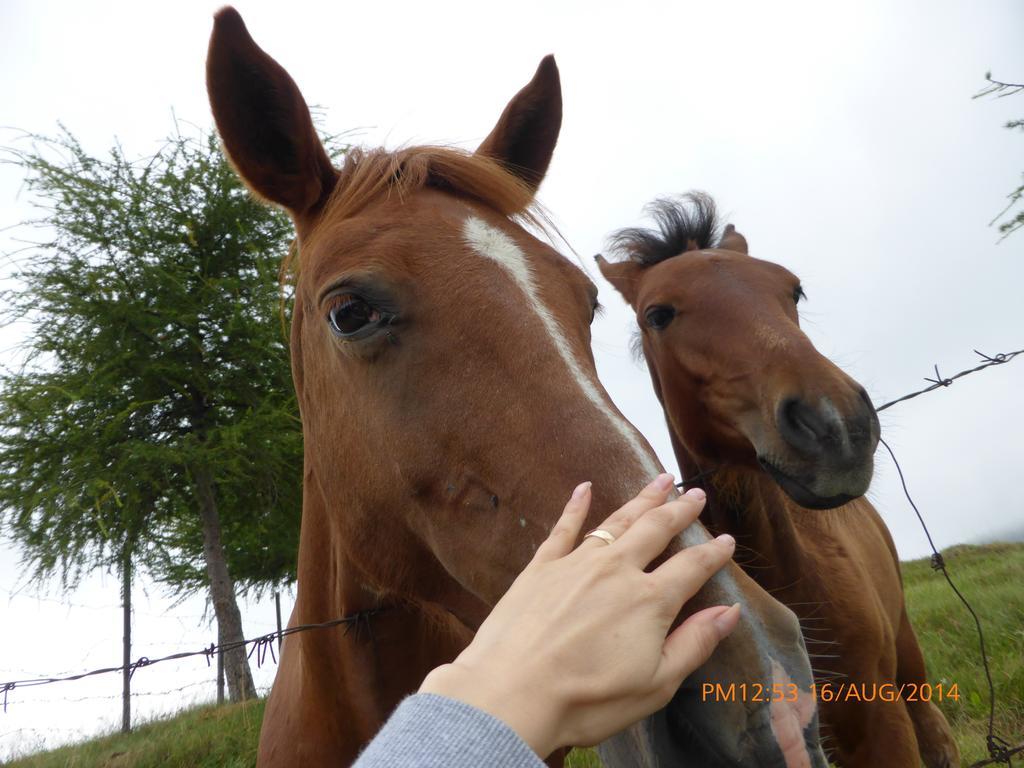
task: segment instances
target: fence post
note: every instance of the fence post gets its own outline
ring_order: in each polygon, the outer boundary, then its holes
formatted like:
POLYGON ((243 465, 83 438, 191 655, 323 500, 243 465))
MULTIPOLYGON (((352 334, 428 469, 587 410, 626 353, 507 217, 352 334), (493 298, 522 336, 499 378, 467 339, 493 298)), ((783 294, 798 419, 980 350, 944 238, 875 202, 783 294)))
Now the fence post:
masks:
POLYGON ((277 622, 277 633, 278 653, 280 657, 282 638, 282 625, 281 612, 280 593, 275 591, 276 618, 277 622))
POLYGON ((131 729, 131 710, 130 697, 131 673, 129 669, 131 662, 131 573, 132 569, 131 548, 126 537, 123 547, 122 560, 122 593, 123 615, 123 663, 122 708, 122 733, 129 733, 131 729))
POLYGON ((221 706, 224 702, 225 686, 225 677, 223 652, 218 648, 217 655, 217 704, 221 706))

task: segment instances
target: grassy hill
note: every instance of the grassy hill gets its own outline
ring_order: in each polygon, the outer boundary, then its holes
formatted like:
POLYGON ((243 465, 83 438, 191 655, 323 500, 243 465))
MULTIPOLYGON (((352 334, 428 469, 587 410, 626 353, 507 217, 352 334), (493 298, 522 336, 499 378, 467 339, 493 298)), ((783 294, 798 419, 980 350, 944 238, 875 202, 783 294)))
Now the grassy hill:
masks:
MULTIPOLYGON (((254 765, 257 739, 263 710, 262 700, 246 704, 192 709, 171 718, 141 725, 131 735, 113 735, 14 761, 11 768, 83 768, 102 765, 107 768, 237 768, 254 765)), ((952 577, 974 607, 982 621, 997 700, 996 730, 1014 743, 1024 740, 1024 544, 992 544, 983 546, 957 545, 944 553, 952 577)), ((980 662, 973 620, 938 573, 932 571, 926 559, 902 564, 909 610, 928 662, 933 683, 958 684, 960 702, 944 701, 940 705, 953 726, 966 764, 988 756, 985 747, 989 696, 980 662)), ((570 756, 570 768, 590 768, 600 765, 591 752, 577 750, 570 756)))
MULTIPOLYGON (((995 729, 1014 745, 1024 741, 1024 544, 998 543, 980 546, 960 545, 943 552, 952 580, 969 601, 981 620, 992 678, 997 698, 995 729)), ((965 765, 988 756, 985 744, 989 707, 988 690, 983 671, 974 621, 939 573, 932 570, 927 559, 902 564, 909 613, 925 655, 932 683, 957 684, 961 695, 960 702, 946 701, 938 704, 952 725, 965 765)))

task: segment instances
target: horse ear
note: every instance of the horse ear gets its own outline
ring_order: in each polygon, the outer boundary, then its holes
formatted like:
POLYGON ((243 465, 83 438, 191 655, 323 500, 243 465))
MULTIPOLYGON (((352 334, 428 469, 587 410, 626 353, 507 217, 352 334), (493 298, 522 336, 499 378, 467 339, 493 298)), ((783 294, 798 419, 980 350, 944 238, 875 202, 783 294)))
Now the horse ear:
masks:
POLYGON ((745 254, 748 254, 748 245, 744 236, 738 232, 732 224, 728 224, 725 228, 723 236, 718 246, 720 249, 733 251, 745 254))
POLYGON ((540 63, 532 80, 513 97, 506 107, 494 128, 477 149, 477 154, 488 156, 500 162, 506 169, 526 182, 531 188, 536 189, 542 181, 550 163, 560 130, 562 118, 562 99, 559 72, 553 56, 548 54, 540 63))
POLYGON ((595 260, 601 273, 623 297, 631 306, 635 308, 641 267, 635 262, 629 260, 616 262, 609 262, 599 254, 595 256, 595 260))
POLYGON ((207 88, 215 121, 226 151, 243 180, 259 195, 284 207, 296 218, 308 214, 326 199, 336 183, 337 174, 315 131, 307 105, 294 81, 283 68, 254 42, 238 12, 229 5, 216 13, 207 56, 207 88))

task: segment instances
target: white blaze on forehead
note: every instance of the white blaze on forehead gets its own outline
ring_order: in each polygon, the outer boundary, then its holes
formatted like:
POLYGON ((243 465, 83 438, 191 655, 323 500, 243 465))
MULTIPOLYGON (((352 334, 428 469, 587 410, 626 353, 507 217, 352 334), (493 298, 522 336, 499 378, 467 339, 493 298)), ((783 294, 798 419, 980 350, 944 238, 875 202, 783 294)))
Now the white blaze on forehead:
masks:
MULTIPOLYGON (((465 240, 476 253, 498 264, 509 274, 525 296, 527 305, 541 321, 549 338, 585 397, 611 424, 618 435, 628 444, 647 477, 653 477, 659 473, 658 465, 629 424, 611 408, 592 378, 581 365, 566 339, 557 321, 541 300, 532 269, 522 249, 505 233, 473 215, 465 220, 463 229, 465 240)), ((691 526, 683 534, 684 544, 690 545, 707 540, 708 536, 699 526, 691 526)))

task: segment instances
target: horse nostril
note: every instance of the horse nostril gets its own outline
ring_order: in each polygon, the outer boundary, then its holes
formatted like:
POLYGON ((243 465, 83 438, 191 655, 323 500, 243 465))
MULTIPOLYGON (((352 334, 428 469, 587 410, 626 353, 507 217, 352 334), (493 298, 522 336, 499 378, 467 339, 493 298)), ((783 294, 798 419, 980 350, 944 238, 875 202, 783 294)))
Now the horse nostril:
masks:
POLYGON ((859 386, 858 389, 858 393, 862 401, 866 404, 868 408, 871 413, 875 413, 875 408, 871 399, 867 392, 863 387, 859 386))
POLYGON ((820 413, 800 398, 794 397, 785 399, 778 406, 777 423, 781 436, 793 447, 803 452, 818 454, 822 449, 821 443, 829 434, 829 425, 820 413))

